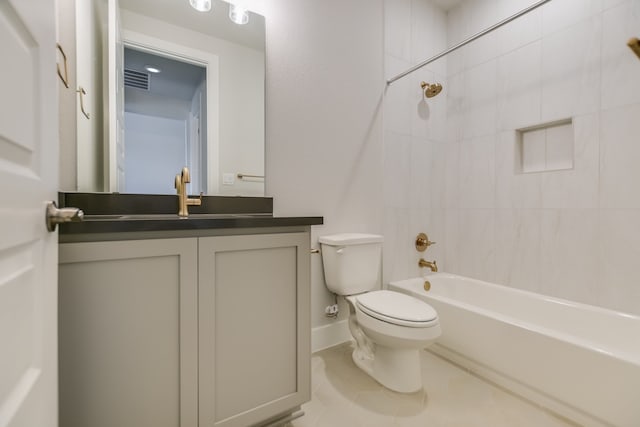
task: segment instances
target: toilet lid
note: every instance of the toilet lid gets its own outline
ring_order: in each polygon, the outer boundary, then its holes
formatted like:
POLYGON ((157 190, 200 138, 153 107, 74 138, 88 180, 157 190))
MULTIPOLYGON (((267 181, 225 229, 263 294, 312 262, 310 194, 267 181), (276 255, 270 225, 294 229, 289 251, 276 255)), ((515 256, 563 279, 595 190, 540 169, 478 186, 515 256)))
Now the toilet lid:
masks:
POLYGON ((371 316, 388 322, 400 325, 417 327, 426 326, 437 318, 437 313, 430 305, 418 299, 402 293, 385 290, 381 290, 363 294, 357 296, 357 304, 362 311, 371 316))

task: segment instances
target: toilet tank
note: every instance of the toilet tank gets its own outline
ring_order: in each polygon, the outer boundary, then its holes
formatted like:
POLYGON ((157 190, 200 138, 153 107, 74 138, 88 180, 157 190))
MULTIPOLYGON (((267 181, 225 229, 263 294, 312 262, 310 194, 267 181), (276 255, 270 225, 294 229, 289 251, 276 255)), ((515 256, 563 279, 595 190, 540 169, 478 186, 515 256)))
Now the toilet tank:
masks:
POLYGON ((319 237, 321 249, 325 280, 329 290, 339 295, 353 295, 376 289, 380 283, 383 236, 370 234, 344 233, 324 236, 319 237))

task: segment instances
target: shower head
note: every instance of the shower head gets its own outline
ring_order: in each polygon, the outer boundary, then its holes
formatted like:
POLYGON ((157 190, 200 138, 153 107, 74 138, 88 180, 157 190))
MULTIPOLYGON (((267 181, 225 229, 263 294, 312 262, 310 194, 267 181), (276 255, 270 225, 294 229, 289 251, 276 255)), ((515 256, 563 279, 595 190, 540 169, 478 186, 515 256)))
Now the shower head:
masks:
POLYGON ((636 55, 640 58, 640 40, 634 37, 629 40, 627 44, 636 55))
POLYGON ((424 90, 424 94, 427 98, 431 98, 436 96, 437 95, 441 92, 443 88, 441 84, 437 83, 432 84, 422 81, 421 84, 422 89, 424 90))

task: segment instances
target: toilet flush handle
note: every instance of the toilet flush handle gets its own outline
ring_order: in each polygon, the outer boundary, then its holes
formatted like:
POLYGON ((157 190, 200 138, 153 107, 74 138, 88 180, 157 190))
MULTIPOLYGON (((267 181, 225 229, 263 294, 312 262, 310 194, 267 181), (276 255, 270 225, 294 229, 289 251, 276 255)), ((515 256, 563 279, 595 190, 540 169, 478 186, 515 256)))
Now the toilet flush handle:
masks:
POLYGON ((341 247, 337 249, 336 252, 337 254, 342 255, 345 249, 345 247, 341 247))

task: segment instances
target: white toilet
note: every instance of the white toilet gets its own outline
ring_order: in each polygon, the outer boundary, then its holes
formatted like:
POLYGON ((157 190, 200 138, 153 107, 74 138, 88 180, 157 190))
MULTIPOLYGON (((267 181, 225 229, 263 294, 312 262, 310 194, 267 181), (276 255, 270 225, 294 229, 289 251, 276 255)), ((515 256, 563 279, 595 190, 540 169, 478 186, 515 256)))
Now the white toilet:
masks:
POLYGON ((440 336, 441 330, 436 311, 428 304, 411 296, 386 290, 378 290, 380 282, 383 237, 379 235, 346 233, 319 237, 321 247, 325 278, 327 286, 331 291, 346 298, 350 309, 349 324, 350 330, 356 342, 356 348, 352 354, 355 364, 387 388, 400 392, 414 392, 422 389, 420 350, 430 345, 440 336))

